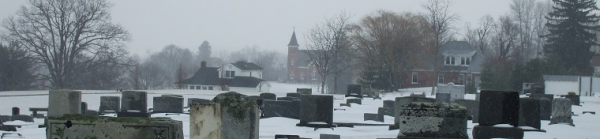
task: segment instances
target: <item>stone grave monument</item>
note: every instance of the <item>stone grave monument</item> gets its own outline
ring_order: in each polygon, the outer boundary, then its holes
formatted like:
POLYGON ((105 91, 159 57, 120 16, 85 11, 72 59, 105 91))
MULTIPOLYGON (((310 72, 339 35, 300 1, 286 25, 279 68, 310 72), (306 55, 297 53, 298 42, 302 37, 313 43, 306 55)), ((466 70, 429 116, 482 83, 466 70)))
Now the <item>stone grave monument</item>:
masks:
POLYGON ((402 106, 407 105, 414 102, 435 102, 435 99, 423 97, 425 96, 416 95, 412 95, 408 97, 397 97, 395 98, 394 113, 394 124, 389 126, 390 131, 391 130, 394 129, 398 129, 398 125, 399 121, 398 117, 399 115, 399 109, 403 108, 402 107, 402 106))
POLYGON ((519 125, 519 106, 520 108, 519 92, 497 91, 482 90, 480 94, 479 115, 479 124, 474 127, 472 131, 473 138, 479 139, 480 138, 511 138, 522 139, 524 135, 522 129, 518 127, 519 125), (512 127, 502 127, 494 126, 499 124, 508 124, 512 127))
POLYGON ((449 84, 438 84, 436 92, 436 94, 439 93, 445 93, 450 94, 450 97, 451 101, 458 99, 464 99, 465 91, 465 86, 463 85, 456 85, 452 83, 447 83, 449 84))
POLYGON ((436 93, 436 102, 439 103, 450 103, 451 101, 451 94, 447 93, 436 93))
POLYGON ((272 93, 262 93, 260 94, 260 98, 262 98, 264 100, 276 100, 277 98, 276 94, 272 93))
POLYGON ((211 100, 198 98, 188 98, 188 102, 187 107, 191 107, 191 105, 195 103, 204 104, 210 103, 211 100))
POLYGON ((48 117, 57 116, 61 116, 65 114, 80 114, 81 112, 81 92, 79 91, 67 90, 50 90, 49 93, 48 115, 48 117))
POLYGON ((572 110, 571 105, 573 104, 569 99, 565 98, 557 98, 553 100, 552 111, 552 116, 549 125, 561 123, 565 123, 570 125, 572 126, 576 126, 573 124, 573 120, 571 118, 572 114, 572 110))
POLYGON ((403 105, 398 111, 399 115, 399 132, 397 139, 430 138, 459 138, 468 139, 467 128, 467 112, 466 108, 457 104, 446 104, 426 102, 415 102, 407 105, 403 105))
POLYGON ((163 117, 159 118, 131 117, 116 117, 94 116, 90 116, 75 114, 74 115, 68 114, 63 116, 49 117, 48 120, 48 126, 46 130, 46 137, 50 139, 60 138, 63 139, 70 138, 74 139, 78 138, 82 139, 109 138, 119 139, 148 138, 173 139, 183 139, 182 122, 163 117))
POLYGON ((527 126, 532 127, 538 130, 541 130, 540 109, 540 104, 539 99, 529 98, 520 98, 519 107, 520 108, 519 113, 519 126, 527 126))
POLYGON ((352 97, 363 98, 363 96, 361 92, 361 86, 357 84, 351 84, 347 86, 347 93, 346 91, 345 97, 352 97))
POLYGON ((116 113, 120 111, 120 97, 116 96, 101 96, 100 98, 100 102, 99 113, 101 114, 112 113, 116 113))
POLYGON ((329 95, 301 95, 300 100, 300 123, 297 124, 297 126, 304 126, 320 128, 327 128, 334 127, 333 120, 333 96, 329 95))
POLYGON ((475 100, 471 100, 459 99, 458 100, 454 100, 454 103, 458 104, 466 108, 467 110, 467 115, 470 116, 470 120, 472 120, 472 123, 478 123, 479 117, 479 104, 480 102, 475 100))
POLYGON ((166 95, 162 95, 164 96, 157 97, 153 97, 153 109, 152 113, 183 113, 183 107, 184 101, 183 97, 166 95))
POLYGON ((212 102, 219 104, 221 113, 221 137, 224 139, 259 139, 259 125, 260 113, 256 102, 251 99, 247 96, 236 92, 228 92, 226 93, 222 93, 213 98, 212 102))
POLYGON ((122 93, 121 106, 121 111, 117 113, 117 117, 149 117, 147 106, 147 93, 142 91, 123 91, 122 93))
POLYGON ((297 93, 303 95, 311 95, 312 93, 312 88, 297 88, 297 93))

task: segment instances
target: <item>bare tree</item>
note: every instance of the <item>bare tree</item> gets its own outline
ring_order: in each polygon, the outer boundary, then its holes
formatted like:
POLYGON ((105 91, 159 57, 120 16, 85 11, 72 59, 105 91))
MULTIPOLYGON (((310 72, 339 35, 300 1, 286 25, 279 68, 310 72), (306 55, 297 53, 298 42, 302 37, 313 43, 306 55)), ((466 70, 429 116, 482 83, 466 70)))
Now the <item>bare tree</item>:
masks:
POLYGON ((474 29, 470 28, 467 24, 466 30, 467 34, 466 35, 467 42, 468 42, 477 49, 477 51, 484 55, 488 54, 490 50, 490 46, 489 46, 491 39, 490 40, 495 24, 495 22, 492 16, 488 15, 486 15, 480 19, 480 26, 474 29))
POLYGON ((493 46, 496 53, 496 56, 502 60, 506 60, 510 57, 513 57, 514 55, 515 48, 518 44, 518 25, 514 24, 513 20, 509 17, 507 16, 503 16, 499 18, 497 27, 495 32, 496 32, 493 46))
MULTIPOLYGON (((433 54, 434 58, 434 78, 438 79, 439 73, 439 65, 438 60, 439 62, 440 57, 438 56, 441 45, 448 41, 452 36, 450 32, 451 30, 451 24, 458 18, 457 15, 449 13, 449 9, 451 5, 450 0, 428 0, 430 1, 422 6, 427 10, 426 18, 431 27, 430 28, 434 35, 434 41, 435 49, 433 54)), ((435 87, 437 86, 437 82, 432 82, 432 90, 431 95, 434 95, 435 91, 435 87)))
POLYGON ((82 66, 93 62, 102 63, 98 61, 100 53, 106 53, 106 56, 117 56, 119 51, 125 51, 121 43, 129 39, 129 34, 120 26, 110 22, 110 11, 111 4, 104 0, 96 0, 92 1, 84 0, 30 0, 28 6, 24 6, 17 12, 15 17, 11 17, 3 21, 3 26, 8 32, 2 36, 7 39, 21 42, 26 49, 31 52, 36 60, 44 64, 49 73, 43 76, 49 80, 54 88, 67 88, 72 87, 75 82, 76 74, 80 69, 87 66, 82 66), (77 59, 80 57, 89 57, 84 60, 77 59))
MULTIPOLYGON (((346 13, 342 13, 328 19, 327 18, 324 24, 317 25, 311 29, 307 36, 306 35, 307 41, 306 46, 309 51, 305 51, 315 66, 317 72, 321 78, 321 93, 325 93, 325 85, 328 78, 332 76, 337 77, 341 71, 345 70, 345 67, 340 67, 336 64, 343 61, 343 57, 348 48, 350 47, 350 43, 348 35, 348 29, 350 16, 346 13)), ((336 87, 334 82, 334 88, 336 87)))

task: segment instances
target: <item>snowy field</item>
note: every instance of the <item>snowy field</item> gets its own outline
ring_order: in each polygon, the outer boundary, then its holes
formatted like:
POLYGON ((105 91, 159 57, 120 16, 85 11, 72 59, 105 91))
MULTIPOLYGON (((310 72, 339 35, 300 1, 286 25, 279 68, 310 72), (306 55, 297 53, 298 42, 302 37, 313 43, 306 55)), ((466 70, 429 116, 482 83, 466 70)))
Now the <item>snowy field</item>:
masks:
MULTIPOLYGON (((363 139, 386 138, 395 138, 399 132, 398 130, 388 130, 388 126, 355 126, 354 128, 342 127, 331 129, 320 129, 316 130, 308 127, 299 127, 295 126, 300 120, 285 118, 265 118, 260 120, 260 131, 259 135, 261 139, 273 139, 275 134, 295 134, 305 138, 309 138, 318 139, 320 134, 338 134, 344 139, 363 139)), ((582 111, 594 111, 598 112, 600 107, 600 97, 585 97, 581 97, 582 106, 573 106, 573 112, 579 116, 573 116, 575 127, 560 124, 554 125, 548 125, 549 121, 542 121, 542 128, 548 132, 525 132, 525 138, 530 139, 547 139, 551 138, 562 139, 600 139, 600 115, 582 114, 582 111)), ((342 108, 346 111, 334 111, 334 122, 368 123, 377 124, 393 124, 394 117, 385 116, 385 122, 363 121, 363 113, 377 113, 377 108, 383 106, 383 100, 394 100, 395 97, 407 96, 413 93, 419 93, 426 92, 429 96, 431 88, 417 88, 415 89, 404 89, 399 92, 387 93, 381 94, 382 100, 373 100, 369 98, 363 99, 362 105, 352 104, 352 107, 339 107, 339 103, 344 103, 345 99, 343 95, 334 95, 334 108, 342 108)), ((31 107, 48 107, 48 90, 42 91, 18 91, 0 92, 0 115, 11 115, 11 108, 15 106, 21 108, 21 115, 29 115, 32 113, 27 110, 31 107)), ((187 105, 187 98, 198 98, 211 99, 218 94, 225 91, 189 90, 147 90, 148 94, 148 108, 152 107, 152 98, 164 94, 176 94, 183 95, 187 105)), ((38 139, 45 138, 45 128, 37 128, 37 124, 43 124, 43 119, 35 119, 35 123, 28 123, 20 121, 5 122, 4 124, 11 125, 25 125, 18 129, 18 133, 22 134, 24 139, 38 139)), ((83 90, 82 101, 87 102, 90 110, 98 110, 99 106, 100 96, 120 96, 120 94, 113 90, 83 90)), ((300 85, 276 83, 273 82, 269 92, 277 94, 277 97, 283 97, 286 93, 295 92, 295 88, 306 88, 312 86, 304 85, 300 85)), ((184 137, 189 138, 189 115, 167 115, 173 119, 182 121, 183 125, 184 137)), ((249 95, 258 95, 261 93, 254 89, 244 88, 233 88, 230 90, 249 95)), ((468 121, 468 133, 471 138, 472 127, 476 125, 468 121)), ((164 117, 166 114, 155 114, 151 117, 164 117)), ((467 95, 465 99, 474 99, 475 95, 467 95)), ((11 135, 3 138, 20 138, 15 135, 11 135)), ((314 86, 313 91, 318 90, 314 86)), ((0 131, 1 134, 6 131, 0 131)))

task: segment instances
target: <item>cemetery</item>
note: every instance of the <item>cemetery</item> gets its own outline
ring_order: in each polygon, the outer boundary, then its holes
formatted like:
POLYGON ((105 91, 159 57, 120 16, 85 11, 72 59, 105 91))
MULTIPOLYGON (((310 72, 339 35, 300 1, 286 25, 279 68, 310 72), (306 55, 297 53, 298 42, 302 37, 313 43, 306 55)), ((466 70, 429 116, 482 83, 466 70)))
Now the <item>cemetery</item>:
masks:
POLYGON ((27 139, 50 138, 153 138, 186 139, 225 138, 229 139, 244 138, 264 139, 283 138, 295 139, 306 138, 318 139, 411 138, 598 138, 597 129, 600 117, 594 113, 600 108, 600 98, 589 96, 565 96, 534 93, 527 96, 515 92, 487 91, 483 90, 478 94, 467 94, 455 97, 451 92, 446 93, 440 92, 430 95, 430 88, 416 88, 378 94, 381 99, 369 99, 357 96, 362 90, 356 87, 351 94, 322 94, 309 86, 278 87, 278 83, 271 83, 272 87, 268 92, 259 92, 252 89, 231 87, 229 91, 203 90, 143 90, 118 92, 109 90, 60 90, 0 92, 0 133, 3 138, 23 138, 27 139))

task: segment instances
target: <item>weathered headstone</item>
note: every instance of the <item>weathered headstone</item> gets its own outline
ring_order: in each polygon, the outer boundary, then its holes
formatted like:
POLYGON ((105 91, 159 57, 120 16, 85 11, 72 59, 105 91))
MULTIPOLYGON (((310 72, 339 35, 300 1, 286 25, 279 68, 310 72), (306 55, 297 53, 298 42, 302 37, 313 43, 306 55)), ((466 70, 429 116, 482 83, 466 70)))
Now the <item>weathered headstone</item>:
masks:
POLYGON ((414 102, 435 102, 435 99, 418 96, 411 96, 409 97, 397 97, 395 98, 394 115, 394 125, 391 125, 389 129, 396 129, 398 128, 399 118, 398 120, 399 110, 403 107, 401 106, 407 105, 414 102))
POLYGON ((571 105, 575 105, 580 106, 580 96, 578 95, 566 95, 565 98, 569 99, 573 104, 571 105))
POLYGON ((119 117, 149 117, 147 106, 147 93, 142 91, 124 91, 123 93, 122 91, 121 107, 121 111, 117 113, 118 118, 119 117))
POLYGON ((219 103, 221 109, 222 129, 221 127, 222 133, 221 137, 225 139, 258 139, 259 131, 259 125, 260 113, 257 106, 256 102, 251 99, 247 96, 236 92, 228 92, 226 93, 222 93, 213 98, 212 102, 219 103))
POLYGON ((168 118, 153 118, 131 117, 119 117, 89 116, 74 114, 76 115, 66 115, 55 117, 49 117, 48 122, 48 126, 46 130, 46 138, 50 139, 61 138, 109 138, 122 139, 145 138, 178 139, 183 139, 182 122, 168 118))
POLYGON ((519 92, 496 91, 492 91, 482 90, 480 95, 479 116, 479 125, 488 126, 492 126, 498 124, 508 124, 512 125, 516 127, 519 125, 519 92))
POLYGON ((468 112, 466 113, 471 116, 472 123, 478 123, 479 108, 479 104, 480 102, 475 100, 471 100, 459 99, 458 100, 454 100, 453 104, 454 103, 458 104, 466 108, 468 112))
POLYGON ((450 103, 451 99, 451 94, 449 93, 436 93, 436 102, 439 103, 450 103))
POLYGON ((20 115, 20 108, 18 107, 12 107, 12 115, 20 115))
POLYGON ((100 103, 99 112, 100 114, 109 113, 115 113, 120 111, 120 97, 116 96, 101 96, 100 99, 100 103))
POLYGON ((173 96, 162 96, 160 97, 154 97, 153 100, 153 113, 183 113, 183 106, 184 102, 183 97, 173 96))
POLYGON ((362 103, 361 99, 357 98, 348 98, 347 100, 346 98, 346 103, 349 104, 354 103, 362 105, 362 103))
POLYGON ((288 93, 287 92, 286 97, 293 97, 300 98, 300 94, 298 93, 288 93))
POLYGON ((328 134, 320 134, 320 139, 340 139, 341 138, 340 135, 328 134))
POLYGON ((569 99, 565 98, 557 98, 553 100, 552 111, 552 116, 549 124, 551 125, 553 124, 564 123, 574 126, 573 121, 571 118, 572 114, 571 108, 572 103, 569 99))
POLYGON ((539 102, 540 110, 540 120, 551 120, 552 108, 552 100, 548 99, 549 98, 545 98, 541 97, 543 98, 534 98, 537 99, 539 102))
POLYGON ((347 86, 347 91, 345 95, 345 97, 349 97, 350 96, 360 98, 364 97, 363 96, 361 92, 362 90, 361 91, 361 86, 357 84, 351 84, 347 86))
POLYGON ((50 89, 49 94, 48 117, 57 116, 61 116, 65 114, 80 114, 81 108, 81 92, 79 91, 67 90, 51 90, 50 89))
POLYGON ((312 93, 312 88, 297 88, 297 93, 303 95, 311 95, 312 93))
POLYGON ((210 100, 206 99, 196 98, 188 98, 188 103, 187 107, 191 107, 191 105, 195 103, 202 104, 206 104, 210 103, 210 100))
POLYGON ((520 103, 519 101, 520 106, 519 117, 519 125, 522 126, 529 126, 537 129, 541 129, 540 112, 540 103, 538 99, 530 98, 520 98, 520 103))
POLYGON ((333 127, 333 96, 329 95, 303 95, 299 98, 301 99, 300 110, 300 123, 296 126, 311 126, 315 125, 321 127, 333 127))
POLYGON ((276 100, 277 97, 276 94, 272 93, 261 93, 260 96, 263 100, 276 100))
POLYGON ((189 126, 190 132, 190 139, 222 139, 222 130, 223 122, 221 118, 222 116, 221 109, 219 104, 212 103, 193 103, 190 107, 190 128, 189 126))
POLYGON ((399 114, 399 127, 400 131, 397 138, 468 138, 467 129, 467 109, 457 104, 445 104, 426 102, 422 103, 418 102, 416 103, 411 103, 402 107, 398 110, 399 114))
POLYGON ((384 119, 382 114, 365 113, 364 113, 364 121, 370 120, 380 122, 384 122, 384 119))
POLYGON ((88 106, 86 102, 81 102, 80 106, 81 104, 81 114, 85 114, 87 112, 88 108, 88 106))

